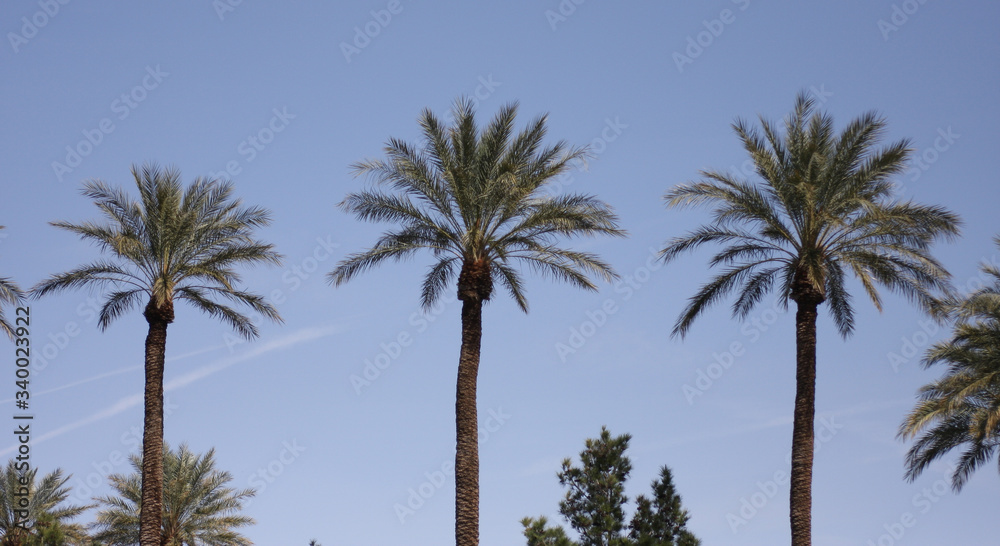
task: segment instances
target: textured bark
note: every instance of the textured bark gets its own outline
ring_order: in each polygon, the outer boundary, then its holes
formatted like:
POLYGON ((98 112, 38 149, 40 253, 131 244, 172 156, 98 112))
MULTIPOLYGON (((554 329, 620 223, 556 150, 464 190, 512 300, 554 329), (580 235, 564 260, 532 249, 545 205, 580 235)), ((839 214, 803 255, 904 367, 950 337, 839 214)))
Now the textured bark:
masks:
POLYGON ((801 295, 797 298, 796 327, 796 392, 793 425, 792 458, 790 490, 790 518, 792 537, 792 546, 811 546, 811 492, 814 444, 815 393, 816 377, 816 330, 817 308, 823 297, 815 294, 801 295))
POLYGON ((456 514, 455 533, 457 546, 479 546, 479 472, 477 398, 477 384, 482 332, 482 301, 478 298, 463 299, 462 316, 462 337, 456 397, 456 458, 455 467, 456 489, 456 514))
POLYGON ((145 310, 144 315, 149 325, 145 346, 145 375, 143 443, 141 484, 142 494, 140 508, 140 546, 162 546, 164 539, 162 531, 163 469, 163 382, 166 338, 168 324, 173 321, 174 315, 171 301, 157 307, 152 298, 145 310))

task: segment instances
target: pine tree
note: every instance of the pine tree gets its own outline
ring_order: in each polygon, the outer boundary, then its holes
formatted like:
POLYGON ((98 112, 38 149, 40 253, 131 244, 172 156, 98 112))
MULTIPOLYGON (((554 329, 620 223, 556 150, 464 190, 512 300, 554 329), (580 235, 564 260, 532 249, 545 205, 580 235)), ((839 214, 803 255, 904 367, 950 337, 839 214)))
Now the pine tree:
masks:
POLYGON ((698 546, 701 542, 685 528, 689 516, 686 510, 682 508, 680 495, 676 493, 672 480, 672 473, 666 465, 660 468, 660 479, 652 482, 652 499, 639 495, 636 500, 637 508, 630 525, 630 537, 636 546, 698 546))
POLYGON ((569 458, 562 462, 562 470, 558 475, 560 484, 569 488, 565 498, 559 505, 559 511, 581 537, 580 546, 625 546, 622 531, 625 525, 624 504, 629 500, 624 494, 624 484, 631 470, 631 463, 624 453, 632 436, 626 434, 613 438, 607 428, 603 427, 599 438, 586 440, 586 449, 580 453, 581 467, 573 467, 569 458))
POLYGON ((568 488, 565 498, 559 504, 559 511, 579 536, 579 542, 571 541, 561 526, 549 527, 546 517, 525 518, 521 521, 528 546, 698 546, 701 542, 685 528, 690 515, 681 505, 681 497, 676 493, 669 468, 661 467, 659 479, 652 482, 652 497, 639 496, 636 500, 637 508, 629 524, 625 524, 625 504, 629 501, 624 492, 624 484, 633 467, 625 453, 632 435, 626 434, 615 437, 603 426, 600 437, 586 440, 586 449, 580 453, 581 467, 574 467, 570 459, 564 459, 561 470, 557 475, 561 484, 568 488))
POLYGON ((562 527, 547 527, 547 518, 543 516, 536 519, 530 518, 525 518, 520 521, 525 528, 524 533, 527 540, 527 546, 575 546, 576 544, 567 537, 562 527))

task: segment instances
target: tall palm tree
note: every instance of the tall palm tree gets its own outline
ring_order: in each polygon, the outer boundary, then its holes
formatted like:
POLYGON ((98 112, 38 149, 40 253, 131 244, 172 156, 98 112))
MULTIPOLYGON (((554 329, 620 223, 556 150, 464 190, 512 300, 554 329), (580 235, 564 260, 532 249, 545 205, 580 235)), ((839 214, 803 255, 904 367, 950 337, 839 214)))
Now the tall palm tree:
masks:
MULTIPOLYGON (((215 469, 214 448, 199 457, 182 444, 176 452, 165 446, 163 453, 165 486, 163 496, 162 534, 158 539, 163 546, 192 546, 198 544, 221 546, 245 546, 253 543, 234 529, 254 524, 254 519, 239 514, 244 502, 255 495, 252 489, 235 490, 225 485, 233 479, 231 473, 215 469)), ((110 546, 128 546, 136 544, 140 538, 139 510, 143 493, 141 485, 142 457, 133 453, 129 458, 135 472, 128 475, 114 474, 108 477, 117 495, 97 498, 102 507, 98 514, 95 526, 99 531, 95 536, 101 543, 110 546)))
POLYGON ((883 309, 877 286, 902 294, 927 309, 934 308, 936 291, 947 289, 949 274, 929 253, 931 243, 941 237, 956 237, 960 218, 943 208, 894 200, 891 177, 904 169, 911 150, 905 139, 876 150, 875 146, 885 129, 886 121, 875 113, 862 114, 835 136, 831 116, 814 111, 814 101, 801 93, 780 137, 778 127, 761 117, 759 130, 738 119, 733 127, 755 166, 759 180, 752 181, 717 171, 702 172, 703 181, 676 186, 664 196, 668 207, 703 205, 713 207, 713 221, 681 237, 671 239, 660 254, 666 262, 710 242, 724 246, 709 263, 725 268, 692 296, 673 328, 673 334, 683 336, 701 313, 729 293, 739 293, 732 307, 734 317, 745 318, 767 293, 775 290, 786 306, 790 300, 796 303, 796 390, 793 426, 790 513, 793 546, 805 546, 811 543, 811 490, 814 438, 816 358, 816 319, 819 306, 826 302, 840 334, 846 339, 854 329, 854 314, 845 281, 849 273, 859 280, 877 310, 883 309))
MULTIPOLYGON (((3 310, 3 305, 17 305, 24 299, 25 294, 11 278, 0 277, 0 331, 3 331, 11 340, 15 339, 15 330, 8 321, 3 310)), ((1 230, 5 226, 0 226, 1 230)))
POLYGON ((63 476, 61 468, 44 475, 40 481, 36 481, 37 469, 20 468, 12 459, 0 472, 0 546, 24 546, 40 542, 41 534, 51 538, 53 534, 61 535, 63 542, 69 544, 90 544, 85 527, 70 521, 93 506, 64 505, 71 490, 65 485, 71 476, 63 476))
MULTIPOLYGON (((995 456, 1000 445, 1000 268, 985 263, 980 268, 993 282, 959 300, 951 301, 948 309, 956 321, 953 337, 930 347, 923 362, 926 367, 947 363, 948 369, 944 376, 920 389, 920 400, 902 424, 899 435, 905 440, 923 433, 906 455, 906 478, 911 481, 916 479, 931 463, 953 449, 966 446, 951 477, 953 490, 960 491, 975 470, 995 456)), ((994 240, 1000 248, 1000 236, 994 240)))
POLYGON ((106 218, 106 224, 53 222, 54 226, 76 233, 83 239, 97 244, 108 257, 49 278, 31 289, 35 297, 71 288, 94 287, 108 291, 98 319, 101 330, 127 311, 145 302, 144 315, 149 327, 145 343, 145 377, 142 490, 142 546, 159 545, 163 480, 163 377, 167 327, 174 319, 174 300, 184 300, 213 317, 220 319, 249 340, 259 334, 251 319, 228 304, 242 304, 266 318, 281 322, 277 310, 260 296, 237 287, 240 277, 233 268, 241 265, 280 264, 280 255, 251 235, 254 229, 270 224, 269 211, 256 207, 243 207, 240 199, 233 199, 233 183, 199 178, 184 189, 179 171, 148 164, 140 168, 133 166, 131 170, 140 194, 139 201, 101 181, 87 181, 82 193, 93 200, 106 218))
POLYGON ((516 136, 513 129, 518 104, 504 105, 489 125, 479 130, 471 100, 458 100, 453 109, 454 123, 447 127, 428 109, 418 119, 425 142, 419 147, 391 138, 385 148, 387 160, 367 160, 354 165, 356 175, 369 175, 378 185, 373 189, 349 194, 339 206, 363 221, 399 223, 399 229, 385 233, 370 250, 348 255, 327 277, 335 285, 341 285, 358 274, 389 259, 402 260, 422 249, 429 249, 436 260, 422 283, 422 304, 429 308, 457 277, 457 294, 462 303, 462 335, 456 394, 456 542, 459 546, 478 545, 478 449, 476 395, 481 340, 483 304, 492 297, 495 282, 502 285, 525 313, 529 309, 516 263, 585 289, 596 289, 587 274, 612 279, 615 275, 611 267, 592 254, 556 247, 559 237, 606 235, 624 236, 610 207, 591 195, 545 196, 546 185, 570 167, 570 161, 585 155, 585 149, 571 149, 563 142, 542 148, 542 141, 546 133, 546 116, 538 117, 516 136))

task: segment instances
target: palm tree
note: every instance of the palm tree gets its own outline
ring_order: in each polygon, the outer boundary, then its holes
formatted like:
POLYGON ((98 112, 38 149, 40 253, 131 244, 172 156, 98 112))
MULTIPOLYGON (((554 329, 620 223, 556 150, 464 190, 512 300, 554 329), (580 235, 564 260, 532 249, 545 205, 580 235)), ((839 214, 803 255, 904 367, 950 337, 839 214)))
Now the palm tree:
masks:
POLYGON ((431 251, 436 261, 422 282, 422 304, 429 308, 457 277, 457 294, 462 303, 462 333, 456 396, 456 541, 459 546, 478 545, 478 454, 476 396, 482 326, 482 305, 492 297, 495 282, 502 285, 525 313, 528 309, 521 278, 513 264, 520 262, 537 271, 586 289, 596 289, 587 273, 611 280, 615 275, 611 267, 592 254, 556 247, 558 237, 606 235, 624 236, 610 207, 595 197, 584 195, 545 196, 546 185, 569 168, 571 160, 585 156, 585 149, 570 149, 562 142, 544 148, 540 146, 546 132, 546 116, 538 117, 516 136, 513 131, 518 104, 505 105, 482 132, 477 128, 472 101, 459 99, 453 108, 454 124, 445 127, 429 109, 423 112, 419 120, 425 144, 419 147, 390 138, 385 149, 388 160, 370 160, 354 164, 355 175, 369 175, 379 185, 374 189, 349 194, 339 206, 363 221, 401 223, 400 229, 385 233, 370 250, 349 255, 327 276, 334 285, 341 285, 358 274, 389 259, 402 260, 425 248, 431 251))
POLYGON ((835 135, 831 116, 814 112, 814 101, 800 93, 792 115, 785 120, 785 135, 762 117, 760 131, 739 120, 733 125, 761 180, 753 182, 718 171, 702 172, 702 181, 677 186, 665 195, 667 206, 712 205, 714 221, 678 238, 671 239, 661 253, 665 262, 710 242, 724 245, 709 264, 726 268, 692 296, 673 328, 673 335, 684 336, 694 321, 705 309, 730 293, 739 293, 732 307, 733 317, 745 318, 767 293, 775 290, 786 306, 790 300, 796 303, 796 391, 793 428, 790 511, 793 546, 811 544, 811 490, 814 434, 817 308, 825 302, 842 337, 847 338, 854 329, 854 312, 845 282, 849 273, 859 280, 877 310, 883 309, 877 286, 899 293, 927 309, 935 308, 934 292, 947 289, 949 274, 929 253, 931 243, 941 237, 956 237, 960 218, 943 208, 893 200, 892 176, 902 171, 911 151, 905 139, 878 150, 874 147, 886 128, 885 120, 871 111, 852 121, 839 135, 835 135))
MULTIPOLYGON (((7 321, 2 305, 17 305, 24 299, 25 295, 15 282, 9 278, 4 277, 0 277, 0 328, 11 340, 15 340, 15 328, 7 321)), ((1 230, 5 226, 0 226, 1 230)))
MULTIPOLYGON (((920 400, 901 426, 899 436, 907 440, 923 433, 906 455, 906 478, 912 482, 934 461, 953 449, 966 446, 951 477, 953 490, 960 491, 975 470, 996 455, 1000 442, 1000 268, 984 263, 980 269, 993 280, 991 284, 949 304, 949 312, 957 320, 952 338, 931 346, 923 362, 926 367, 938 364, 948 364, 948 370, 944 376, 920 389, 920 400)), ((994 240, 1000 248, 1000 236, 994 240)))
POLYGON ((40 481, 36 481, 37 469, 26 469, 11 459, 0 474, 0 546, 25 546, 35 543, 41 543, 40 537, 50 538, 61 537, 60 543, 73 544, 90 544, 84 526, 69 522, 93 506, 64 505, 71 490, 65 485, 71 476, 63 476, 61 469, 57 469, 45 475, 40 481))
MULTIPOLYGON (((232 480, 232 474, 215 469, 214 448, 200 456, 193 453, 183 444, 175 452, 165 445, 163 453, 165 486, 162 500, 163 508, 161 533, 158 537, 158 544, 165 546, 184 546, 200 544, 219 546, 245 546, 253 543, 233 529, 254 524, 254 519, 239 514, 245 501, 256 494, 252 489, 235 490, 225 485, 232 480)), ((129 457, 135 472, 128 475, 114 474, 108 477, 118 496, 107 496, 96 499, 104 506, 98 513, 95 527, 100 531, 95 536, 101 543, 110 546, 127 546, 137 544, 140 536, 140 512, 143 496, 140 476, 143 471, 141 455, 133 454, 129 457)))
POLYGON ((92 199, 107 219, 107 224, 56 222, 51 224, 97 244, 109 257, 48 278, 32 289, 34 297, 71 288, 94 287, 108 291, 98 319, 102 331, 116 318, 145 301, 144 316, 149 326, 145 344, 145 377, 142 492, 142 546, 159 545, 163 471, 163 377, 167 327, 174 319, 174 300, 184 300, 213 317, 223 320, 248 340, 259 334, 252 320, 227 304, 243 304, 266 318, 281 322, 276 309, 261 297, 236 287, 241 280, 233 267, 261 263, 280 264, 280 257, 271 247, 251 237, 253 229, 270 224, 269 212, 259 207, 243 208, 240 200, 232 198, 233 183, 199 178, 184 189, 179 171, 148 164, 131 170, 140 194, 139 201, 99 180, 85 182, 83 194, 92 199))

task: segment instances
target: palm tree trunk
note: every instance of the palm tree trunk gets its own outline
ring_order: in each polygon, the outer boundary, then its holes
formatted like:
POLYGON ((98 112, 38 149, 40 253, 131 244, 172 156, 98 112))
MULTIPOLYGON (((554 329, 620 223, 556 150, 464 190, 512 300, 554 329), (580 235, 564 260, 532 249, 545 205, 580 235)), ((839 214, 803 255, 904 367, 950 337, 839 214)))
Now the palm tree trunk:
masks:
POLYGON ((173 318, 173 308, 169 305, 169 315, 163 310, 156 308, 151 300, 144 314, 149 324, 148 334, 145 343, 145 371, 144 416, 140 517, 140 546, 161 546, 162 540, 163 458, 163 381, 167 327, 173 318))
POLYGON ((793 426, 792 459, 790 490, 790 516, 792 536, 792 546, 811 546, 811 490, 814 444, 815 392, 816 378, 816 324, 818 303, 802 298, 797 301, 796 324, 796 393, 793 426))
POLYGON ((456 396, 456 418, 457 438, 455 470, 456 482, 456 517, 455 530, 457 546, 479 546, 479 474, 477 396, 477 380, 480 355, 482 328, 482 301, 478 298, 463 299, 462 316, 462 337, 456 396))

